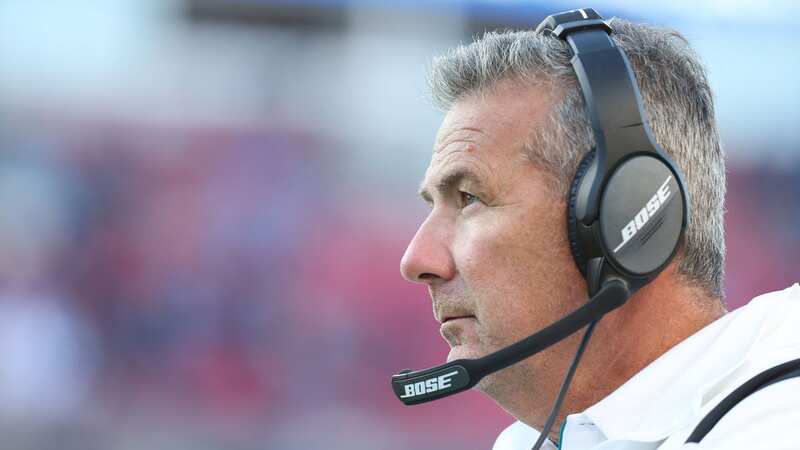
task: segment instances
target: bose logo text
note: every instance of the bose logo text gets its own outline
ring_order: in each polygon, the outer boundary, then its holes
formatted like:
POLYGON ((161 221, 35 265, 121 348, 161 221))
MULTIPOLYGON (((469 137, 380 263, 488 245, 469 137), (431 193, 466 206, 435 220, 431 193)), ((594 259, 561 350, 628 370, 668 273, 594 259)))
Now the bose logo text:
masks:
POLYGON ((672 178, 671 174, 646 204, 621 231, 622 241, 613 251, 615 253, 619 250, 637 234, 645 225, 659 210, 666 202, 671 194, 668 184, 672 178))
POLYGON ((451 377, 459 373, 457 371, 453 371, 427 380, 405 385, 404 388, 405 394, 399 398, 407 398, 437 391, 451 387, 451 377))

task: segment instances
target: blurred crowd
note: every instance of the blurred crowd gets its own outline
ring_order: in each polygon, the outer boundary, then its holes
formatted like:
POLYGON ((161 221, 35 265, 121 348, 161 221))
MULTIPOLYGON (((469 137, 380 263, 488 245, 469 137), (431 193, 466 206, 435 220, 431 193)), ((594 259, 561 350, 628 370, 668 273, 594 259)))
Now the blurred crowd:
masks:
MULTIPOLYGON (((194 129, 104 124, 47 123, 44 127, 4 129, 0 159, 0 364, 0 431, 15 448, 103 449, 126 448, 445 448, 488 447, 494 434, 511 420, 478 393, 411 410, 398 404, 389 390, 389 376, 400 368, 440 362, 446 352, 431 316, 424 289, 401 280, 398 262, 421 214, 397 221, 396 200, 341 191, 337 183, 342 164, 331 149, 303 130, 194 129)), ((800 262, 800 213, 792 207, 800 194, 795 167, 730 167, 727 221, 728 262, 727 301, 732 310, 759 293, 783 288, 796 281, 800 262)))
MULTIPOLYGON (((106 439, 124 439, 129 428, 136 448, 149 448, 142 431, 162 449, 176 444, 158 441, 159 433, 194 448, 201 443, 220 449, 220 438, 259 448, 307 448, 326 435, 304 434, 308 421, 317 421, 347 443, 359 442, 338 425, 347 409, 384 415, 398 409, 388 387, 388 376, 399 368, 395 355, 428 355, 432 362, 440 358, 442 348, 429 345, 436 333, 410 333, 417 319, 405 300, 422 292, 407 288, 399 277, 398 260, 410 231, 381 221, 380 210, 392 205, 368 205, 356 197, 347 209, 335 201, 336 162, 307 133, 287 131, 156 129, 94 124, 5 134, 0 171, 0 197, 5 205, 0 221, 0 388, 0 430, 39 439, 45 430, 74 436, 77 449, 96 439, 100 448, 115 448, 106 439), (337 419, 308 417, 330 414, 337 419)), ((64 438, 44 438, 52 448, 66 448, 64 438)), ((367 416, 350 419, 362 427, 367 416)))

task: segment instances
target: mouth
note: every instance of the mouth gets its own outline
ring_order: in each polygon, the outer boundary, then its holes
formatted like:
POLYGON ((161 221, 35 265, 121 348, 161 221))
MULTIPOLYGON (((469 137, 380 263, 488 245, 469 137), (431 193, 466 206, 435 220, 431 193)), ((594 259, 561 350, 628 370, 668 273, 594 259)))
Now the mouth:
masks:
POLYGON ((467 314, 463 315, 444 316, 440 324, 444 324, 448 322, 460 319, 473 318, 474 320, 475 316, 474 315, 470 315, 467 314))

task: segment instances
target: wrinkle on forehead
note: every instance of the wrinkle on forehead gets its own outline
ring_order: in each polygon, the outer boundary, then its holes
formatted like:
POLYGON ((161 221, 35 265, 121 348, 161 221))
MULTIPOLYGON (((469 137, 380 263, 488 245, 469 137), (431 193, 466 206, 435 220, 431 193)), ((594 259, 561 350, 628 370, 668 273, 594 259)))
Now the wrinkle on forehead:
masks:
POLYGON ((494 168, 486 159, 486 155, 481 156, 478 149, 478 145, 474 140, 455 138, 446 145, 435 151, 421 187, 428 185, 437 185, 452 172, 464 170, 474 174, 475 178, 487 187, 495 189, 494 168))
POLYGON ((485 165, 485 155, 480 155, 478 151, 486 151, 490 144, 490 135, 480 124, 480 115, 473 113, 463 114, 459 113, 455 115, 448 113, 439 132, 434 146, 432 158, 426 175, 433 175, 434 171, 441 172, 444 167, 457 163, 469 166, 476 175, 483 176, 487 175, 486 170, 481 167, 485 165))
POLYGON ((536 118, 528 102, 520 101, 520 98, 508 99, 502 98, 498 95, 489 99, 475 96, 465 98, 455 103, 444 119, 436 138, 433 151, 434 157, 456 142, 471 143, 475 145, 466 149, 473 152, 477 148, 483 150, 492 149, 504 151, 511 150, 522 151, 530 132, 528 124, 532 124, 536 118))
MULTIPOLYGON (((459 120, 446 128, 442 129, 437 137, 434 149, 434 154, 440 152, 451 144, 459 141, 467 143, 478 144, 480 140, 487 137, 485 131, 480 127, 473 124, 478 121, 468 118, 459 120)), ((468 151, 474 151, 474 148, 466 150, 468 151)))

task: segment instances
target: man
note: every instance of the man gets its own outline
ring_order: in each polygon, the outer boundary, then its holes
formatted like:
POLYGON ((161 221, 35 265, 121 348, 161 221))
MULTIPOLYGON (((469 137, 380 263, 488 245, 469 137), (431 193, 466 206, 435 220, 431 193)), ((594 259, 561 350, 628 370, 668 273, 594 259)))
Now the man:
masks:
MULTIPOLYGON (((595 140, 573 69, 567 44, 553 36, 528 32, 490 33, 468 46, 459 47, 434 61, 430 81, 434 99, 445 114, 419 194, 432 208, 404 254, 400 267, 405 279, 427 284, 441 333, 451 349, 447 359, 476 358, 501 349, 560 319, 586 302, 587 285, 570 252, 565 213, 570 185, 581 158, 593 147, 595 140)), ((655 138, 682 170, 691 201, 688 226, 677 255, 658 277, 598 323, 549 437, 564 449, 680 449, 700 420, 729 393, 760 372, 800 356, 800 335, 793 330, 800 313, 800 285, 770 294, 726 316, 722 290, 724 255, 723 222, 725 167, 714 117, 712 96, 705 72, 684 38, 674 31, 612 20, 612 38, 627 55, 637 79, 655 138)), ((536 441, 581 336, 576 334, 536 355, 486 377, 476 386, 519 421, 500 434, 494 449, 528 449, 536 441)), ((791 378, 757 391, 725 415, 700 443, 700 448, 800 448, 793 429, 800 421, 800 378, 791 378)))

